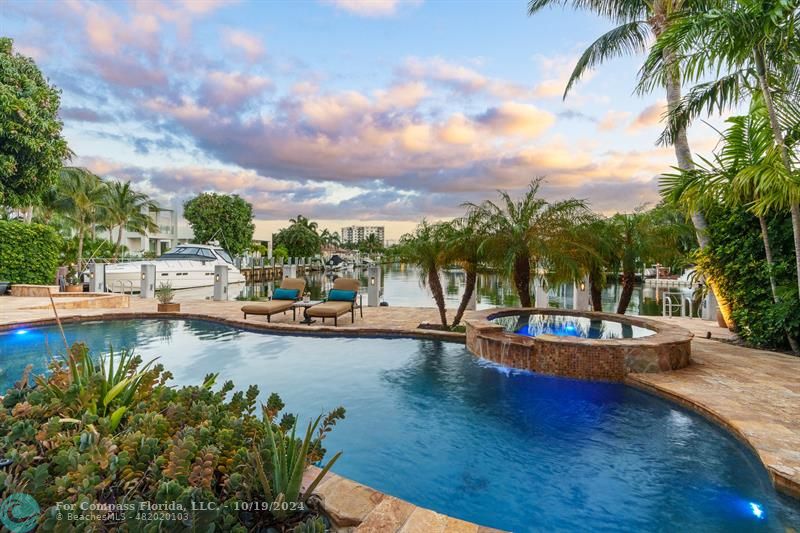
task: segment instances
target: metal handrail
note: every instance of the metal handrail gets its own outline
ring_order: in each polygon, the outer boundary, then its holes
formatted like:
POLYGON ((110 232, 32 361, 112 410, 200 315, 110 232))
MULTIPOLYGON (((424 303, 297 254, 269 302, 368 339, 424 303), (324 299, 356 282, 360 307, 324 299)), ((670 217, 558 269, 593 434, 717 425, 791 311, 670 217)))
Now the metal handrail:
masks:
POLYGON ((130 293, 132 296, 134 288, 134 284, 132 280, 117 279, 113 281, 109 288, 110 292, 115 292, 114 288, 118 283, 120 286, 120 293, 124 294, 126 293, 125 289, 126 285, 130 287, 130 293))

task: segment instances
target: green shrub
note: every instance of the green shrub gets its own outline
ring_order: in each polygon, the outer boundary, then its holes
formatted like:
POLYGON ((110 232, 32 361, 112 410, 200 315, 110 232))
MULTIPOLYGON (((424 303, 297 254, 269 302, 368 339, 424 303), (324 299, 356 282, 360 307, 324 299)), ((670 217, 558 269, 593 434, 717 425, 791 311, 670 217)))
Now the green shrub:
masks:
POLYGON ((52 227, 40 224, 15 221, 0 221, 0 280, 23 284, 54 284, 62 243, 62 239, 52 227))
MULTIPOLYGON (((5 395, 0 413, 0 457, 12 460, 11 466, 0 470, 0 499, 19 491, 33 496, 40 507, 39 531, 167 531, 303 531, 314 532, 324 530, 324 522, 308 500, 308 491, 299 491, 299 472, 324 458, 323 440, 344 413, 341 407, 309 425, 302 438, 295 437, 296 417, 288 414, 278 417, 284 406, 278 395, 271 395, 260 417, 256 415, 257 386, 231 394, 235 385, 228 381, 215 391, 215 374, 208 375, 201 385, 176 388, 166 385, 172 376, 159 365, 141 367, 141 359, 127 355, 95 364, 88 363, 84 346, 73 347, 66 362, 53 361, 49 374, 37 378, 37 388, 27 387, 27 375, 5 395), (108 509, 108 505, 126 506, 123 513, 96 513, 93 519, 67 509, 108 509), (142 510, 155 505, 165 506, 173 511, 141 515, 142 510), (275 508, 245 508, 243 502, 279 503, 275 508)), ((322 470, 324 474, 338 455, 322 470)))
POLYGON ((739 336, 751 345, 769 348, 788 348, 786 337, 787 330, 797 339, 800 334, 800 305, 797 294, 797 281, 795 275, 791 220, 788 214, 774 216, 768 219, 769 234, 774 258, 773 272, 775 276, 780 300, 778 304, 773 301, 759 224, 756 218, 741 210, 716 209, 707 216, 711 245, 698 256, 698 265, 718 282, 721 290, 731 305, 732 314, 739 336))

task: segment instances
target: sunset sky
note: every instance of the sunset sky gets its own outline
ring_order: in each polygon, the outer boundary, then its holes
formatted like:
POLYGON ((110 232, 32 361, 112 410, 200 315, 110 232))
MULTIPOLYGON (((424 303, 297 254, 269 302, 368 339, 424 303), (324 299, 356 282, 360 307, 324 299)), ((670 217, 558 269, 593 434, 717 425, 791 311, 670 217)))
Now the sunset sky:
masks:
MULTIPOLYGON (((558 8, 528 18, 525 1, 348 0, 231 2, 211 0, 104 2, 73 0, 46 2, 0 0, 0 33, 14 37, 16 50, 34 58, 48 77, 63 91, 61 114, 76 166, 85 166, 102 176, 129 180, 170 206, 202 191, 237 193, 253 203, 258 221, 257 238, 266 238, 290 217, 301 213, 335 230, 352 222, 385 223, 389 239, 396 239, 423 217, 434 219, 459 215, 461 203, 492 197, 496 189, 520 190, 536 175, 547 176, 546 196, 553 199, 571 196, 587 199, 596 211, 611 212, 657 201, 657 175, 675 164, 671 149, 655 147, 663 105, 663 93, 641 98, 632 94, 640 58, 615 60, 582 82, 564 102, 561 98, 565 82, 580 52, 611 25, 592 15, 558 8)), ((695 150, 706 154, 715 145, 715 133, 702 123, 691 130, 690 142, 695 150)))

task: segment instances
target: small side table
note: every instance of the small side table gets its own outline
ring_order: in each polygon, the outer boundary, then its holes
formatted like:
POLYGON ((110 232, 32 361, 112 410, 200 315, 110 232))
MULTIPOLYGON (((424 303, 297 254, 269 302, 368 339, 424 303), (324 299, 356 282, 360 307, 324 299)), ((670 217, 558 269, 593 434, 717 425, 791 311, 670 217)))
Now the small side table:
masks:
POLYGON ((303 308, 304 320, 300 321, 301 324, 305 324, 309 325, 317 322, 308 316, 308 309, 323 302, 320 300, 310 300, 306 302, 302 301, 298 301, 293 304, 293 307, 298 308, 303 308))

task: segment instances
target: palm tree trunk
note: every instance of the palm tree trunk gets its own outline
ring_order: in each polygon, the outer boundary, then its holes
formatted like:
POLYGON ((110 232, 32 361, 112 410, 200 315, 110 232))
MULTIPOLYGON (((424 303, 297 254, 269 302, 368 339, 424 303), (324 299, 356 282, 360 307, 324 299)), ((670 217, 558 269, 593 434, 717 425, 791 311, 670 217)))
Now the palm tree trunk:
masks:
POLYGON ((83 229, 79 229, 79 236, 77 254, 77 261, 76 268, 78 272, 82 272, 82 262, 84 239, 84 233, 83 229))
POLYGON ((635 272, 624 272, 622 278, 622 289, 617 309, 617 314, 625 314, 631 299, 634 290, 635 280, 635 272))
MULTIPOLYGON (((784 140, 777 114, 772 97, 768 78, 766 65, 763 53, 758 47, 754 51, 754 58, 758 80, 768 113, 771 127, 775 141, 780 151, 782 161, 788 173, 792 174, 792 164, 784 140)), ((790 208, 792 222, 794 243, 796 260, 796 269, 798 288, 798 297, 800 297, 800 205, 794 204, 790 208)))
POLYGON ((123 225, 120 225, 118 231, 117 239, 116 240, 113 259, 115 259, 116 260, 119 253, 123 232, 123 225))
POLYGON ((470 267, 466 269, 466 279, 464 293, 451 326, 454 328, 459 325, 468 304, 474 292, 477 278, 477 273, 476 269, 470 267))
POLYGON ((602 312, 602 292, 600 288, 601 284, 600 276, 604 275, 601 270, 600 272, 593 272, 590 276, 590 292, 593 311, 598 312, 602 312))
POLYGON ((446 314, 445 303, 443 294, 443 290, 439 276, 438 268, 432 268, 428 270, 428 282, 439 312, 441 323, 446 329, 448 325, 446 314))
POLYGON ((769 239, 767 222, 763 216, 759 216, 758 218, 761 230, 768 270, 769 278, 773 299, 777 304, 777 295, 776 286, 773 269, 773 259, 770 241, 769 239))
POLYGON ((527 254, 520 254, 515 258, 513 274, 514 284, 520 299, 520 303, 522 307, 532 307, 530 292, 530 261, 527 254))
MULTIPOLYGON (((665 77, 665 84, 668 110, 671 114, 677 109, 681 101, 681 87, 680 76, 674 52, 669 49, 664 49, 663 54, 666 69, 670 70, 665 77)), ((685 171, 690 171, 695 168, 692 158, 686 128, 683 124, 675 133, 673 145, 679 168, 685 171)), ((695 211, 690 214, 699 247, 703 249, 709 246, 710 242, 707 222, 702 212, 695 211)), ((722 294, 714 280, 710 276, 706 276, 706 282, 709 287, 716 297, 721 314, 728 325, 732 325, 730 305, 722 294)), ((656 38, 666 29, 654 23, 653 27, 656 38)))

